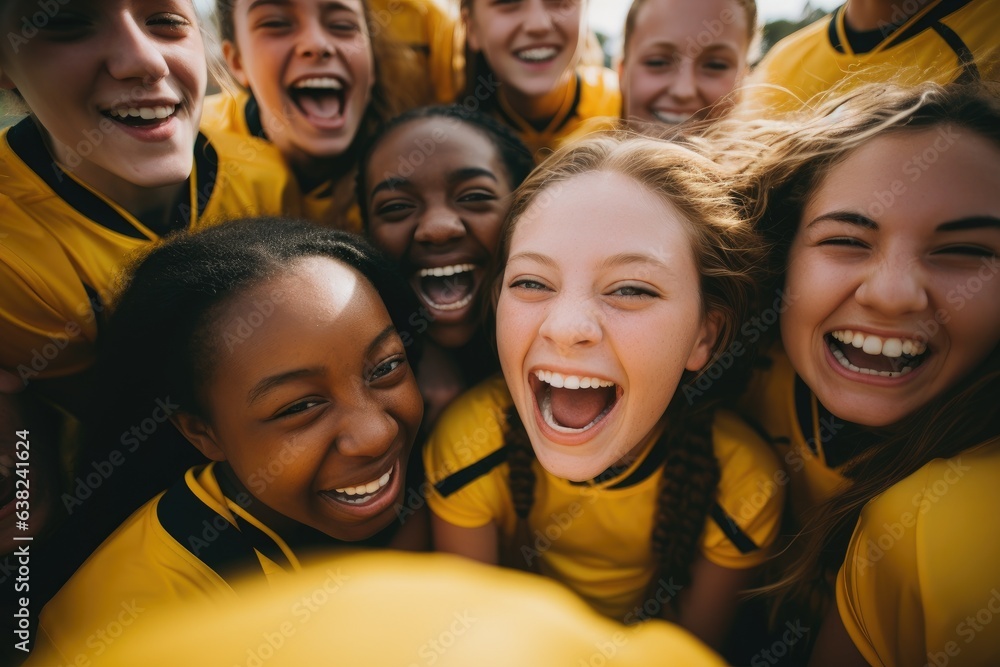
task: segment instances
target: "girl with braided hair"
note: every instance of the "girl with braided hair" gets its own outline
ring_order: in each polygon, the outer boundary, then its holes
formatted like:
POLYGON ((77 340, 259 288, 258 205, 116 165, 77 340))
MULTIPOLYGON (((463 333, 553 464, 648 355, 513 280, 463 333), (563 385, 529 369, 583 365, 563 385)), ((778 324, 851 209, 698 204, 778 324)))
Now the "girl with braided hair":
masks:
POLYGON ((518 189, 503 228, 493 286, 498 350, 504 377, 487 381, 458 399, 445 413, 424 451, 436 548, 483 561, 530 569, 565 583, 598 610, 627 623, 654 617, 674 619, 717 648, 725 640, 741 590, 750 583, 777 532, 783 501, 775 456, 751 428, 718 406, 741 390, 751 355, 735 336, 755 306, 761 246, 753 232, 735 214, 724 176, 716 165, 690 147, 649 138, 597 137, 558 151, 518 189))

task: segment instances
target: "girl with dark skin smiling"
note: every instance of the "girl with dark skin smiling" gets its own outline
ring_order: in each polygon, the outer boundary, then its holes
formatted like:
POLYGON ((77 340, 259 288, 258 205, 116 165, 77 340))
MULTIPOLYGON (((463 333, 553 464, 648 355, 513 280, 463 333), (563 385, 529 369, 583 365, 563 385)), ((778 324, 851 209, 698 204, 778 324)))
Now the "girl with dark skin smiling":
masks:
POLYGON ((138 510, 91 557, 40 614, 39 648, 74 655, 85 648, 74 644, 82 624, 102 626, 121 612, 122 599, 144 608, 169 600, 204 601, 234 597, 232 573, 249 571, 272 580, 301 569, 301 561, 346 544, 418 549, 426 546, 420 512, 403 523, 397 520, 405 496, 407 460, 422 417, 422 401, 408 360, 419 348, 406 320, 416 309, 406 285, 390 265, 355 235, 272 219, 230 224, 203 234, 175 238, 151 252, 133 272, 111 318, 108 335, 116 354, 105 371, 119 380, 119 392, 111 402, 123 414, 157 396, 171 406, 170 422, 213 463, 189 469, 183 479, 138 510), (156 355, 138 355, 139 342, 158 351, 156 355))

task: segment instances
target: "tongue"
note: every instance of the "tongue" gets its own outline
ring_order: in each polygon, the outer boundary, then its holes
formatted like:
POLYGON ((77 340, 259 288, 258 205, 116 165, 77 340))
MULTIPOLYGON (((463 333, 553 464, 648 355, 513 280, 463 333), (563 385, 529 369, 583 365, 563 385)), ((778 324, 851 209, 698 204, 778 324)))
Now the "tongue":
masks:
POLYGON ((307 92, 309 93, 298 93, 298 101, 303 110, 309 115, 324 119, 331 119, 340 115, 342 106, 341 95, 334 93, 323 93, 307 92))
POLYGON ((434 304, 445 305, 456 303, 470 294, 474 286, 473 274, 468 271, 450 276, 438 277, 429 276, 420 278, 421 289, 430 302, 434 304))
POLYGON ((904 366, 908 365, 904 357, 892 358, 886 357, 882 355, 872 355, 865 353, 862 349, 856 348, 852 345, 841 345, 840 348, 849 362, 860 368, 878 371, 900 372, 904 366))
POLYGON ((577 429, 585 427, 594 421, 614 399, 615 387, 593 389, 580 389, 572 390, 568 389, 550 388, 552 416, 558 424, 565 427, 577 429))

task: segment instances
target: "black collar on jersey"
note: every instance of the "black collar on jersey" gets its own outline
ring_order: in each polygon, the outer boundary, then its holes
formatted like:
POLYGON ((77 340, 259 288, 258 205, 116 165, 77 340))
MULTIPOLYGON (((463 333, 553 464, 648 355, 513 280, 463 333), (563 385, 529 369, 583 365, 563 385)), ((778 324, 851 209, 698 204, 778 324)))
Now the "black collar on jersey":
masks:
MULTIPOLYGON (((929 29, 934 30, 956 54, 963 69, 960 80, 979 80, 980 74, 975 64, 972 52, 956 33, 941 22, 942 19, 976 0, 943 0, 917 20, 910 23, 905 22, 898 26, 892 26, 887 32, 883 29, 861 32, 850 30, 845 20, 845 32, 853 53, 862 54, 870 52, 883 44, 885 49, 891 48, 929 29)), ((841 5, 831 15, 827 32, 831 47, 839 53, 846 53, 838 33, 837 26, 846 5, 841 5)))
MULTIPOLYGON (((7 142, 14 153, 65 202, 84 217, 114 232, 135 239, 148 240, 148 237, 106 201, 89 190, 68 175, 53 159, 46 147, 41 132, 30 115, 7 132, 7 142)), ((218 169, 218 154, 206 137, 199 133, 194 149, 197 201, 199 211, 204 209, 214 190, 218 169)), ((173 208, 174 215, 170 224, 164 229, 149 228, 160 235, 173 231, 185 229, 190 225, 192 214, 190 200, 191 194, 188 180, 173 208)))
MULTIPOLYGON (((557 132, 563 128, 576 114, 581 98, 583 85, 579 74, 575 74, 575 87, 574 98, 568 110, 560 121, 553 127, 549 127, 548 123, 553 122, 550 120, 545 122, 540 128, 525 119, 521 121, 511 117, 503 108, 503 104, 495 103, 495 110, 508 125, 514 128, 519 128, 521 123, 526 123, 530 126, 537 132, 557 132)), ((499 95, 500 91, 496 93, 499 95)))
POLYGON ((248 98, 244 108, 244 115, 248 130, 251 135, 265 140, 269 140, 262 125, 259 105, 252 93, 248 98))
MULTIPOLYGON (((250 541, 240 528, 235 527, 199 499, 189 487, 185 478, 181 479, 162 496, 157 504, 157 519, 171 537, 220 576, 234 591, 239 587, 240 575, 250 572, 263 576, 263 569, 250 541)), ((247 577, 245 581, 253 581, 257 577, 247 577)))
POLYGON ((827 468, 836 469, 876 443, 884 436, 868 428, 840 419, 822 405, 802 379, 796 374, 794 386, 794 399, 796 418, 801 436, 814 456, 819 457, 822 448, 822 459, 827 468), (822 438, 821 442, 817 443, 817 438, 822 438))

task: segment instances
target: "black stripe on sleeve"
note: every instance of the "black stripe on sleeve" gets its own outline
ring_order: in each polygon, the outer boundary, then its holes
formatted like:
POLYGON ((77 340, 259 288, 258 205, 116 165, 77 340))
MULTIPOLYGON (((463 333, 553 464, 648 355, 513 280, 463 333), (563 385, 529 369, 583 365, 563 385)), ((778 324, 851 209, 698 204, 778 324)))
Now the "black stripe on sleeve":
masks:
POLYGON ((477 462, 448 476, 435 484, 435 488, 441 496, 448 497, 488 473, 507 460, 508 452, 508 447, 504 446, 477 462))
POLYGON ((961 65, 962 69, 962 74, 958 77, 957 81, 961 83, 972 83, 981 80, 981 75, 975 63, 974 57, 971 50, 963 41, 957 33, 947 26, 941 23, 937 23, 932 27, 956 54, 961 65))
POLYGON ((747 554, 758 550, 759 548, 742 530, 718 503, 715 503, 710 511, 710 516, 730 540, 742 554, 747 554))

